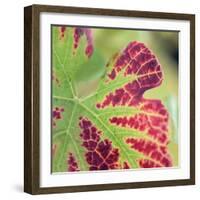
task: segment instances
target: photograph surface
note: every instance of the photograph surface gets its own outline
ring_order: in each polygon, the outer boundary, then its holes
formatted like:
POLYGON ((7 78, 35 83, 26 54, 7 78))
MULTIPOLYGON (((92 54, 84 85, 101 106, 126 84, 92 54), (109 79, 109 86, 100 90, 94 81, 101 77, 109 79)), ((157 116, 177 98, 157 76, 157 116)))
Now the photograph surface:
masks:
POLYGON ((178 107, 179 96, 178 85, 178 37, 179 31, 140 30, 96 27, 84 27, 61 25, 51 25, 51 73, 52 77, 51 84, 51 149, 51 173, 109 170, 123 170, 155 168, 179 167, 179 158, 178 107))

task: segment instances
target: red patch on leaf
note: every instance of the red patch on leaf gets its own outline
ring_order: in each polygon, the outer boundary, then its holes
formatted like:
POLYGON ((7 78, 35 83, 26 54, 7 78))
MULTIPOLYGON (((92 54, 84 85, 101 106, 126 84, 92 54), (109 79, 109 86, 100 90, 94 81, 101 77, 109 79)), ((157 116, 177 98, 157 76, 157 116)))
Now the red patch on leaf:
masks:
POLYGON ((85 50, 86 55, 89 57, 91 57, 91 56, 93 52, 93 46, 90 44, 89 46, 88 44, 85 50))
POLYGON ((62 40, 64 38, 66 30, 66 27, 65 26, 61 26, 60 28, 59 26, 60 38, 62 40))
POLYGON ((80 171, 76 160, 73 154, 71 153, 69 153, 68 162, 67 160, 68 164, 68 170, 69 172, 80 171))
POLYGON ((56 126, 56 122, 57 120, 61 120, 63 118, 62 115, 63 111, 64 113, 64 108, 60 107, 62 108, 56 107, 53 109, 52 117, 53 119, 53 125, 54 129, 56 126))
POLYGON ((112 142, 107 139, 101 140, 101 136, 102 132, 97 129, 91 122, 91 121, 86 118, 80 118, 79 127, 80 125, 81 131, 80 137, 81 137, 83 141, 82 145, 84 146, 87 151, 85 154, 86 160, 90 167, 88 168, 91 170, 101 170, 114 169, 118 169, 119 167, 118 161, 119 159, 119 152, 117 148, 113 148, 112 146, 112 142))
MULTIPOLYGON (((78 48, 79 42, 82 36, 84 35, 86 36, 87 44, 85 49, 85 53, 89 59, 90 56, 91 57, 92 54, 94 49, 93 46, 92 34, 91 30, 87 28, 82 28, 78 27, 74 29, 74 50, 76 50, 78 48)), ((75 51, 74 52, 75 54, 75 51)))
POLYGON ((126 169, 130 169, 130 164, 129 166, 128 162, 124 162, 123 165, 123 167, 121 168, 126 169))
POLYGON ((113 117, 109 119, 110 123, 121 127, 134 129, 139 131, 144 132, 149 136, 158 141, 159 143, 164 144, 168 144, 169 140, 168 131, 168 124, 169 118, 168 113, 166 109, 163 105, 160 100, 145 100, 143 99, 140 103, 140 107, 141 113, 136 114, 130 117, 123 116, 121 117, 113 117))
MULTIPOLYGON (((171 167, 172 165, 172 160, 169 154, 166 149, 166 147, 158 144, 154 142, 146 140, 147 139, 139 139, 132 137, 125 139, 125 141, 128 145, 129 143, 130 148, 131 148, 141 153, 145 156, 153 160, 152 161, 152 162, 156 162, 159 165, 157 166, 167 167, 171 167)), ((139 160, 139 162, 140 167, 143 163, 144 165, 144 160, 143 159, 139 160)))
POLYGON ((133 76, 134 80, 126 84, 121 88, 117 89, 113 92, 111 92, 105 96, 104 100, 100 103, 97 103, 97 108, 104 108, 108 106, 133 106, 137 105, 140 101, 143 95, 146 90, 151 89, 160 85, 162 81, 162 72, 159 64, 157 60, 150 50, 142 43, 136 42, 131 42, 123 52, 122 54, 118 56, 115 63, 113 68, 108 75, 108 79, 114 80, 119 73, 123 70, 124 76, 133 76))
POLYGON ((113 71, 115 71, 118 73, 125 68, 124 74, 125 76, 133 74, 139 75, 146 74, 148 73, 157 71, 158 63, 151 51, 142 43, 135 41, 130 43, 129 44, 123 52, 118 58, 115 63, 113 71))
POLYGON ((162 166, 158 164, 151 160, 145 159, 140 159, 139 162, 139 166, 142 168, 154 168, 159 167, 157 168, 161 167, 162 167, 162 166))

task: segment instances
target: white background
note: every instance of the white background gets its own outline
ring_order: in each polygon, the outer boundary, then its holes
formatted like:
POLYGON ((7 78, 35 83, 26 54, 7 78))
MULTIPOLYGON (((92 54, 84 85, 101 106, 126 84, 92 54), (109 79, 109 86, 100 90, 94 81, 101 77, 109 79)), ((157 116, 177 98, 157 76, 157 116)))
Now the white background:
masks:
MULTIPOLYGON (((33 196, 23 193, 23 7, 32 3, 49 4, 97 7, 123 9, 177 12, 196 13, 196 47, 196 55, 200 55, 200 5, 199 0, 141 0, 137 1, 133 0, 78 0, 53 0, 27 1, 7 0, 1 2, 0 11, 0 59, 0 89, 1 93, 0 100, 0 132, 1 136, 0 151, 0 199, 18 199, 22 200, 27 199, 64 199, 77 200, 88 199, 119 199, 123 198, 132 199, 163 199, 161 200, 178 198, 183 200, 188 199, 199 199, 200 193, 200 137, 198 136, 200 132, 200 125, 196 127, 196 137, 197 167, 196 186, 185 186, 157 188, 143 189, 119 190, 98 192, 93 192, 66 194, 45 195, 39 196, 33 196)), ((200 85, 200 80, 198 77, 197 84, 196 102, 200 102, 200 96, 198 92, 200 85)), ((196 104, 196 122, 200 117, 200 104, 196 104)), ((196 61, 196 78, 200 71, 197 67, 200 66, 200 56, 196 61)))

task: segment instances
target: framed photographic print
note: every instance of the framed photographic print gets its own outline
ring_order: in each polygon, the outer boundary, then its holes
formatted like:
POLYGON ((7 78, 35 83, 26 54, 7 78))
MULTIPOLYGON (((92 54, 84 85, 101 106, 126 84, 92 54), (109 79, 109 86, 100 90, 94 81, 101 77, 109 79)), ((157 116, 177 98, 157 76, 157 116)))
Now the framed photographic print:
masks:
POLYGON ((25 94, 24 165, 24 191, 33 194, 70 192, 167 186, 184 185, 190 185, 195 183, 195 25, 195 16, 191 14, 184 14, 118 10, 38 5, 34 5, 25 8, 24 44, 25 76, 24 88, 25 94))

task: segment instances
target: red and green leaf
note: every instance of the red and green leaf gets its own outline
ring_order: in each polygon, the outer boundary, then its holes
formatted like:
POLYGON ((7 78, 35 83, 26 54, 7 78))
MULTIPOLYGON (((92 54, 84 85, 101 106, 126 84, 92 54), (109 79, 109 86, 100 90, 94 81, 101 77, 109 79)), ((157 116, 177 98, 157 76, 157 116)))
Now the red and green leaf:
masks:
POLYGON ((161 100, 144 98, 145 92, 161 85, 163 80, 163 72, 157 58, 145 44, 135 41, 128 44, 126 48, 114 56, 107 65, 101 66, 103 62, 99 62, 101 59, 96 52, 92 37, 92 33, 90 29, 85 28, 55 27, 55 25, 52 29, 53 40, 52 44, 53 66, 53 103, 52 110, 53 144, 52 148, 56 147, 52 160, 53 168, 53 172, 118 169, 162 167, 168 167, 173 166, 173 161, 168 149, 170 141, 169 132, 169 114, 161 100), (97 87, 91 91, 88 95, 82 96, 79 89, 81 81, 86 80, 97 80, 97 87), (87 78, 85 72, 88 71, 87 78))

